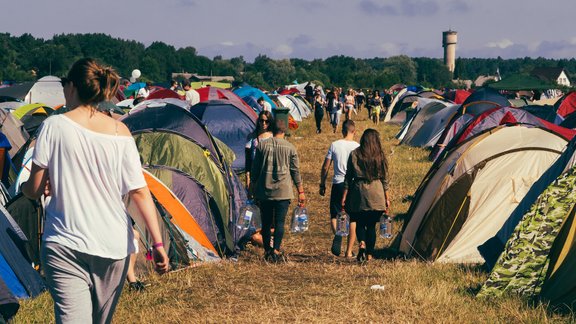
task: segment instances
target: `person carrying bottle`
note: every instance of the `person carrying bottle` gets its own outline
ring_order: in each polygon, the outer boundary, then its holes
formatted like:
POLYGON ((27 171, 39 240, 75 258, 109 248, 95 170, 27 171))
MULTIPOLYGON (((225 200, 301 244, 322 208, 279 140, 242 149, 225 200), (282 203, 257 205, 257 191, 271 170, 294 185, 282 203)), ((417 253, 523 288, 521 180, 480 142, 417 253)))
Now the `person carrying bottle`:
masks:
POLYGON ((341 205, 350 215, 351 220, 356 222, 356 233, 360 246, 357 258, 360 263, 372 259, 376 238, 375 224, 379 222, 382 213, 387 212, 390 207, 388 184, 389 173, 387 160, 380 141, 380 134, 375 129, 367 129, 363 134, 360 140, 360 146, 351 153, 348 159, 341 205))
POLYGON ((262 234, 266 260, 276 262, 284 260, 281 250, 281 245, 284 233, 284 225, 290 202, 294 198, 292 186, 292 181, 297 188, 299 204, 303 206, 306 201, 299 169, 299 162, 298 155, 294 146, 284 138, 286 126, 283 120, 277 120, 273 129, 274 137, 260 143, 256 151, 251 170, 250 192, 260 204, 262 223, 262 234), (271 228, 274 223, 274 247, 270 247, 271 235, 271 228))
POLYGON ((116 93, 119 81, 118 75, 112 68, 103 66, 89 58, 83 58, 73 64, 66 77, 61 79, 68 112, 47 118, 40 127, 32 159, 33 164, 29 180, 22 185, 23 194, 32 199, 37 199, 43 195, 50 195, 51 199, 45 210, 46 216, 44 232, 42 239, 42 263, 48 288, 53 299, 56 323, 107 323, 111 321, 120 296, 128 267, 130 254, 134 252, 133 235, 130 217, 123 202, 122 196, 127 194, 139 209, 154 244, 152 253, 156 272, 163 274, 169 269, 169 259, 164 249, 156 214, 156 209, 142 172, 139 154, 131 133, 125 125, 97 110, 98 102, 111 99, 116 93))
MULTIPOLYGON (((341 202, 344 189, 344 182, 346 171, 347 163, 351 152, 356 149, 359 145, 354 139, 355 133, 355 123, 351 120, 346 120, 342 126, 342 132, 343 138, 332 143, 329 148, 322 166, 321 172, 319 194, 324 197, 326 190, 326 181, 330 166, 333 161, 333 170, 334 172, 330 194, 330 210, 331 226, 334 236, 331 251, 334 255, 339 256, 341 251, 342 236, 336 235, 337 216, 341 209, 341 202)), ((345 254, 346 257, 352 257, 352 251, 356 236, 355 232, 356 226, 356 222, 350 222, 350 234, 348 238, 347 246, 345 254)))

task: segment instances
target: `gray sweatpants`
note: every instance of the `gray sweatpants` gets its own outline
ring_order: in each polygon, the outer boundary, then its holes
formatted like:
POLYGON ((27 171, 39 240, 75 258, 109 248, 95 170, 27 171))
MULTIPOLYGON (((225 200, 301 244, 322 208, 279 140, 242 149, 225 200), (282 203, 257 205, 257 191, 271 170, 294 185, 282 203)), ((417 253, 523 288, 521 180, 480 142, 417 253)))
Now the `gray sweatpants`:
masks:
POLYGON ((119 260, 109 259, 78 252, 62 246, 56 243, 44 242, 42 249, 42 263, 46 277, 46 282, 54 302, 54 307, 56 323, 110 323, 121 293, 129 263, 129 258, 119 260))

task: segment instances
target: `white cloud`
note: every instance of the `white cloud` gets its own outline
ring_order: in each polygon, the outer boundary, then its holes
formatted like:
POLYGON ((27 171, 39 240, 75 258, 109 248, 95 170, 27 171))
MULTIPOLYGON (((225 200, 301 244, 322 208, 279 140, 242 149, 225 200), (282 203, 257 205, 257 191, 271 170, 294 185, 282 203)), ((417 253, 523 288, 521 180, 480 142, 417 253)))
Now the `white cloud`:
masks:
POLYGON ((572 37, 569 41, 570 44, 572 45, 576 45, 576 37, 572 37))
POLYGON ((503 39, 497 42, 491 42, 485 45, 488 47, 493 48, 497 48, 504 49, 513 45, 515 44, 510 40, 508 39, 503 39))
POLYGON ((384 43, 379 45, 378 48, 381 52, 387 55, 396 55, 400 54, 401 50, 400 46, 394 43, 391 43, 387 42, 389 43, 384 43))
POLYGON ((293 52, 293 48, 290 46, 286 44, 282 44, 277 46, 273 49, 273 53, 279 55, 283 56, 287 56, 291 54, 293 52))
POLYGON ((225 42, 221 42, 220 45, 225 46, 234 46, 235 44, 231 41, 223 41, 225 42))

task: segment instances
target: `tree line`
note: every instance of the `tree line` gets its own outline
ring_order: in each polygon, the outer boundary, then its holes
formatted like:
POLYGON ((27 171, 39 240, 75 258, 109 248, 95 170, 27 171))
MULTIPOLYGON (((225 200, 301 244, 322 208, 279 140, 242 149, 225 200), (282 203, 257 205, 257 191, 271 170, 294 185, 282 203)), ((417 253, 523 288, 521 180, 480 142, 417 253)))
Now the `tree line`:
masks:
POLYGON ((132 69, 141 69, 143 81, 164 82, 170 80, 172 72, 187 72, 202 75, 224 75, 233 76, 237 81, 268 89, 280 87, 296 80, 302 82, 312 80, 327 87, 334 86, 362 88, 386 88, 398 83, 411 85, 415 84, 433 88, 453 87, 452 78, 475 80, 480 75, 495 75, 497 68, 502 77, 513 74, 527 74, 536 67, 563 67, 570 73, 576 72, 576 59, 517 58, 513 59, 491 58, 457 58, 454 73, 449 72, 441 59, 401 55, 384 58, 368 58, 364 59, 338 55, 322 59, 307 60, 295 58, 291 59, 273 59, 265 55, 260 55, 252 62, 247 62, 242 56, 226 59, 221 56, 210 58, 198 54, 197 50, 191 46, 179 48, 157 41, 148 46, 136 41, 117 38, 101 33, 83 34, 59 34, 50 39, 35 38, 30 33, 14 37, 8 33, 0 33, 0 80, 8 80, 16 82, 33 80, 48 75, 63 76, 68 70, 70 65, 79 58, 89 56, 114 67, 122 76, 130 77, 132 69))

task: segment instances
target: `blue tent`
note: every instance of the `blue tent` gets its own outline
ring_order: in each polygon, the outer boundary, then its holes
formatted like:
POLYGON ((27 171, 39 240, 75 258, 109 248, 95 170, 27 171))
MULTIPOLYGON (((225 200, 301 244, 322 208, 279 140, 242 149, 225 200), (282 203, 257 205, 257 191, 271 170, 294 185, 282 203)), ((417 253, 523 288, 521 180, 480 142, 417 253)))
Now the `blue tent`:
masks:
POLYGON ((256 129, 256 120, 253 116, 249 116, 241 107, 237 107, 233 102, 226 100, 211 100, 199 103, 191 107, 190 111, 205 125, 212 136, 216 137, 230 147, 236 156, 232 166, 235 171, 243 171, 245 167, 245 146, 251 133, 256 129))
POLYGON ((262 96, 266 102, 270 103, 270 104, 274 110, 275 108, 276 110, 277 106, 272 99, 262 91, 256 88, 249 86, 243 86, 243 87, 235 89, 233 92, 240 97, 243 98, 248 96, 252 96, 258 99, 262 96))
POLYGON ((247 97, 242 97, 242 101, 243 99, 256 113, 260 113, 263 109, 263 107, 257 102, 257 98, 256 98, 252 96, 245 96, 247 97))
POLYGON ((30 262, 25 256, 25 244, 27 244, 27 239, 14 220, 5 208, 0 206, 0 235, 2 238, 0 241, 0 278, 5 284, 13 295, 19 298, 23 298, 34 297, 41 293, 45 288, 43 281, 39 274, 32 266, 30 262))

